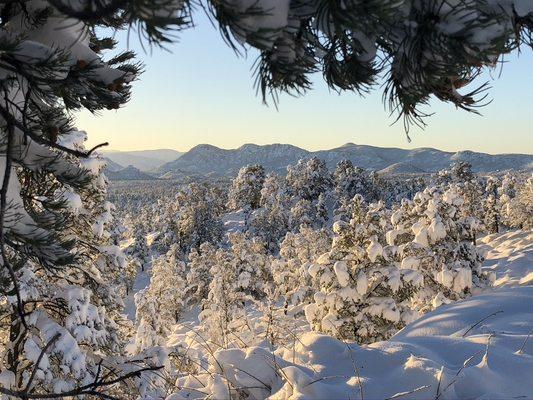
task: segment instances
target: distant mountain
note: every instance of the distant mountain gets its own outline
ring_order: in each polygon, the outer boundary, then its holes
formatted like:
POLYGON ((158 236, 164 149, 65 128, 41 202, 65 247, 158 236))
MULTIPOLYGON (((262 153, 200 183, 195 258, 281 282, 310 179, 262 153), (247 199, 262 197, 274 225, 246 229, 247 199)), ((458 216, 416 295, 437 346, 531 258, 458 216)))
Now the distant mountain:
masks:
POLYGON ((262 164, 268 171, 284 172, 287 165, 291 164, 303 157, 308 157, 310 153, 306 150, 291 145, 283 144, 275 144, 262 146, 253 144, 246 144, 236 149, 229 150, 206 144, 201 144, 193 148, 174 161, 165 164, 158 168, 157 172, 163 174, 167 172, 177 170, 189 173, 220 176, 231 176, 236 174, 241 167, 250 164, 262 164))
POLYGON ((168 162, 173 161, 180 157, 183 153, 175 150, 167 149, 160 149, 158 150, 125 151, 103 151, 103 156, 121 165, 131 165, 142 171, 150 171, 155 169, 168 162))
POLYGON ((115 172, 121 170, 125 168, 121 165, 106 157, 104 157, 105 163, 106 161, 106 165, 105 169, 106 173, 109 171, 115 172))
POLYGON ((395 148, 385 148, 349 143, 338 148, 311 152, 291 145, 283 144, 260 145, 246 144, 236 149, 221 149, 215 146, 204 144, 196 146, 175 160, 160 166, 156 171, 160 176, 172 172, 218 176, 234 176, 242 166, 253 164, 262 164, 267 171, 284 173, 288 165, 296 163, 300 158, 307 158, 315 156, 326 161, 328 167, 332 169, 341 160, 348 159, 360 167, 385 173, 433 173, 448 167, 456 161, 466 161, 471 163, 475 172, 491 172, 511 170, 522 170, 533 171, 533 155, 521 154, 505 154, 493 155, 469 151, 447 152, 430 148, 421 148, 410 150, 395 148))
POLYGON ((109 180, 113 181, 126 180, 151 180, 158 179, 153 176, 148 174, 141 171, 137 168, 131 165, 127 167, 117 171, 113 171, 109 170, 105 172, 105 174, 109 180))

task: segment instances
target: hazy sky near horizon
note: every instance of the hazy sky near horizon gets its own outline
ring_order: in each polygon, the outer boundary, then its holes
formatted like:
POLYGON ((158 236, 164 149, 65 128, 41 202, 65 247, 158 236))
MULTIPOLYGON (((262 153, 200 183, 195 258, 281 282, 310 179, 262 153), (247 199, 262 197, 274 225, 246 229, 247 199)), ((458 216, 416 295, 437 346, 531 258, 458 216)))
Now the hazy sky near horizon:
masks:
MULTIPOLYGON (((108 141, 113 150, 139 150, 169 148, 184 151, 200 143, 208 143, 224 148, 234 148, 246 143, 288 143, 312 150, 334 148, 349 142, 386 147, 433 147, 450 151, 466 149, 491 153, 533 153, 533 51, 525 47, 522 53, 509 56, 499 78, 500 68, 484 75, 492 87, 489 94, 494 102, 481 109, 483 116, 475 115, 432 100, 430 111, 436 114, 427 119, 428 126, 423 130, 414 127, 410 133, 412 141, 408 142, 401 122, 391 126, 394 118, 389 116, 381 100, 382 91, 378 85, 370 95, 364 97, 350 93, 339 94, 328 90, 320 75, 316 76, 314 90, 299 98, 282 95, 278 107, 263 105, 253 86, 254 80, 251 69, 256 56, 251 53, 245 58, 237 56, 223 41, 219 33, 201 13, 197 13, 196 26, 179 34, 179 41, 168 47, 169 51, 154 48, 150 54, 143 51, 135 34, 130 35, 129 48, 136 51, 140 60, 145 64, 145 71, 140 80, 134 83, 131 101, 123 109, 103 112, 96 117, 85 111, 77 115, 78 128, 88 131, 89 145, 108 141)), ((125 32, 117 36, 122 50, 128 47, 125 32)), ((484 83, 483 76, 477 83, 484 83)))

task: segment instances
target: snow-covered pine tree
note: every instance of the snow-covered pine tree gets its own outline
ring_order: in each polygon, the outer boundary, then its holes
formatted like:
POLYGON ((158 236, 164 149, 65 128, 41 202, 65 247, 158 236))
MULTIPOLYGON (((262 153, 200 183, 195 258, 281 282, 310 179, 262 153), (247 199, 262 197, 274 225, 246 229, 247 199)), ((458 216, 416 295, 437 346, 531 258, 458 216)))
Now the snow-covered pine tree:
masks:
POLYGON ((315 227, 320 228, 326 227, 329 220, 328 197, 326 193, 321 193, 316 203, 315 208, 315 227))
POLYGON ((350 201, 357 193, 368 199, 367 197, 370 191, 370 183, 368 175, 363 169, 355 166, 353 164, 350 160, 342 160, 337 164, 333 174, 334 192, 337 204, 337 207, 345 202, 350 201))
POLYGON ((419 272, 409 269, 399 269, 393 260, 394 248, 385 245, 385 233, 389 223, 389 214, 382 204, 367 205, 361 195, 356 195, 354 199, 353 214, 350 222, 338 221, 333 225, 335 235, 330 251, 321 255, 309 269, 315 287, 314 302, 305 308, 306 317, 313 329, 333 335, 340 338, 365 343, 386 339, 406 324, 412 321, 417 314, 410 309, 410 299, 423 281, 419 272))
POLYGON ((181 254, 178 244, 173 244, 167 253, 154 260, 149 285, 135 296, 137 330, 135 340, 137 351, 141 351, 147 348, 165 344, 171 327, 178 322, 186 304, 185 291, 187 285, 185 264, 181 259, 181 254))
POLYGON ((308 159, 300 159, 296 165, 291 165, 287 167, 287 173, 286 180, 287 186, 293 196, 299 199, 311 201, 316 201, 321 194, 327 192, 332 186, 332 179, 330 174, 324 161, 315 157, 308 159))
POLYGON ((223 211, 225 202, 223 197, 218 188, 204 183, 191 183, 179 191, 176 199, 178 206, 178 215, 176 225, 177 230, 176 235, 182 252, 186 254, 193 248, 198 248, 202 243, 207 242, 215 244, 221 240, 223 231, 223 225, 220 218, 223 211))
POLYGON ((0 72, 0 168, 2 176, 0 195, 0 288, 3 320, 2 324, 0 368, 2 374, 0 392, 3 397, 17 398, 62 397, 96 396, 124 392, 135 393, 134 386, 127 389, 119 383, 136 367, 124 364, 121 356, 127 327, 120 314, 121 302, 117 285, 124 259, 117 247, 111 244, 106 233, 110 210, 105 204, 105 178, 99 173, 103 164, 94 155, 97 148, 83 149, 85 134, 74 128, 71 112, 84 109, 94 112, 105 109, 117 109, 128 100, 131 81, 136 78, 140 68, 132 60, 132 52, 121 53, 106 61, 102 52, 115 46, 113 38, 99 36, 96 27, 116 27, 134 23, 155 42, 164 38, 165 26, 180 22, 173 14, 163 21, 160 17, 161 5, 156 3, 141 12, 127 4, 130 13, 123 14, 126 4, 106 6, 101 2, 87 1, 65 2, 59 1, 11 1, 0 4, 1 59, 0 72))
POLYGON ((489 234, 498 233, 500 228, 501 210, 498 188, 502 185, 497 177, 490 176, 488 177, 485 189, 485 195, 483 204, 484 224, 489 234))
POLYGON ((131 255, 137 259, 141 266, 141 270, 144 271, 147 267, 151 260, 150 256, 150 252, 147 241, 146 237, 146 233, 141 225, 137 225, 134 229, 134 242, 132 247, 128 251, 131 255))
POLYGON ((450 187, 454 187, 454 191, 458 192, 462 199, 462 204, 459 210, 465 220, 470 220, 469 231, 470 239, 475 246, 478 233, 483 229, 482 223, 484 219, 482 198, 484 193, 483 186, 480 180, 476 177, 472 171, 472 164, 460 161, 454 164, 451 170, 453 179, 450 187))
POLYGON ((329 230, 325 229, 320 229, 316 230, 309 227, 301 227, 298 233, 288 232, 280 245, 280 258, 272 260, 272 272, 275 288, 275 297, 282 296, 284 297, 286 305, 290 305, 306 304, 311 300, 313 292, 311 278, 307 271, 311 264, 322 254, 328 251, 331 247, 331 234, 329 230))
POLYGON ((531 176, 520 184, 515 197, 507 200, 505 205, 507 222, 510 227, 522 229, 531 229, 533 226, 533 177, 531 176))
POLYGON ((228 196, 228 210, 235 210, 246 207, 252 210, 259 208, 261 197, 261 192, 265 178, 265 169, 260 165, 249 165, 240 169, 237 176, 233 181, 228 196))
POLYGON ((260 208, 254 211, 248 220, 247 229, 251 236, 258 237, 265 243, 270 252, 276 252, 279 248, 279 243, 290 229, 290 208, 289 206, 290 200, 281 178, 274 174, 269 174, 266 178, 261 193, 260 208))
POLYGON ((136 277, 138 273, 142 268, 138 259, 134 257, 128 257, 126 261, 126 265, 122 272, 123 275, 122 278, 124 282, 125 293, 127 297, 132 291, 134 287, 136 277))
POLYGON ((206 300, 209 290, 209 286, 212 278, 210 270, 216 262, 216 250, 215 246, 205 241, 198 249, 195 248, 190 251, 188 255, 187 271, 187 293, 186 298, 189 306, 200 305, 205 298, 206 300))
POLYGON ((245 294, 254 299, 260 299, 264 298, 272 283, 272 278, 270 268, 270 261, 265 244, 257 237, 249 239, 245 234, 239 233, 234 233, 229 235, 231 257, 231 261, 234 265, 237 280, 236 285, 236 290, 245 294))
POLYGON ((316 209, 312 201, 305 199, 300 199, 292 206, 290 210, 289 221, 289 225, 292 231, 296 232, 302 227, 312 227, 315 225, 316 209))
POLYGON ((424 313, 445 303, 466 297, 473 291, 490 283, 490 277, 482 272, 481 267, 482 257, 470 241, 471 226, 473 217, 462 215, 459 210, 463 204, 463 198, 453 187, 444 192, 438 187, 432 187, 416 194, 412 202, 406 201, 394 211, 391 217, 393 228, 386 234, 389 245, 397 246, 397 259, 402 269, 409 268, 417 271, 423 275, 424 285, 411 298, 413 308, 424 313))
POLYGON ((237 263, 234 262, 231 252, 220 248, 215 251, 214 262, 210 269, 211 279, 207 298, 202 301, 202 312, 198 315, 202 325, 209 335, 209 340, 221 347, 225 347, 238 340, 238 334, 247 323, 244 307, 247 297, 243 292, 239 290, 237 263))

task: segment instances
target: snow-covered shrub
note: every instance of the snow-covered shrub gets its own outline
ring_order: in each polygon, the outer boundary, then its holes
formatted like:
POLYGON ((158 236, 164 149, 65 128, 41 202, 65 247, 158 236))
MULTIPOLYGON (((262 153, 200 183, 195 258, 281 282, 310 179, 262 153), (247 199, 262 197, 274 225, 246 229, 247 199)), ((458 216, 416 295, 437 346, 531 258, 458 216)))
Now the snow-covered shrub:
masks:
POLYGON ((385 244, 385 233, 389 224, 389 214, 382 204, 367 205, 361 195, 356 195, 353 200, 356 204, 352 208, 354 212, 349 222, 337 221, 334 225, 335 236, 330 251, 321 255, 308 269, 315 286, 314 302, 305 308, 306 317, 313 329, 333 335, 342 339, 354 340, 360 343, 366 343, 386 339, 415 318, 417 314, 411 310, 409 301, 422 282, 422 277, 418 272, 408 268, 400 269, 393 259, 395 249, 385 244))

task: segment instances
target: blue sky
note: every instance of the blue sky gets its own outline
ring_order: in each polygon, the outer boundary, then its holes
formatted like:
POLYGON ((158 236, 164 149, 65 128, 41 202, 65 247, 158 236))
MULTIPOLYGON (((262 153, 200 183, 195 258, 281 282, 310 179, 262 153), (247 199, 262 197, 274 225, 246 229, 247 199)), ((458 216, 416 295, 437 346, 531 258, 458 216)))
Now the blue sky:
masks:
MULTIPOLYGON (((135 34, 130 37, 129 48, 136 51, 146 70, 139 81, 134 84, 132 100, 121 110, 103 112, 98 117, 84 112, 77 116, 78 128, 88 131, 90 145, 109 140, 111 149, 132 150, 167 148, 186 150, 200 143, 208 143, 225 148, 234 148, 246 143, 288 143, 312 150, 337 147, 349 142, 386 147, 432 147, 452 151, 467 149, 492 153, 533 153, 533 51, 524 47, 522 54, 509 55, 500 77, 500 69, 486 73, 484 78, 491 81, 490 95, 494 102, 481 110, 483 116, 474 115, 436 101, 432 102, 430 111, 436 113, 427 120, 428 126, 425 130, 413 129, 408 143, 401 123, 391 126, 393 120, 384 108, 379 87, 365 97, 349 93, 339 95, 328 90, 320 75, 316 76, 314 90, 299 98, 282 96, 277 110, 273 105, 266 107, 255 93, 251 68, 255 56, 252 52, 246 57, 238 57, 223 41, 220 35, 201 14, 197 12, 196 27, 180 33, 178 42, 171 45, 167 51, 154 48, 151 54, 143 51, 135 34)), ((120 48, 127 48, 128 44, 124 33, 119 33, 120 48)))

